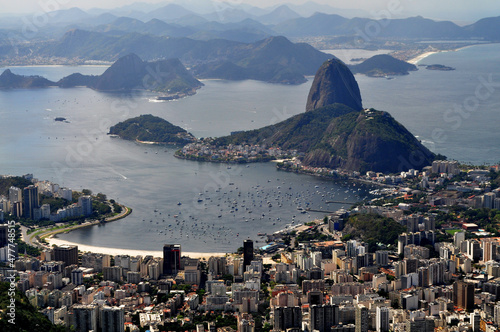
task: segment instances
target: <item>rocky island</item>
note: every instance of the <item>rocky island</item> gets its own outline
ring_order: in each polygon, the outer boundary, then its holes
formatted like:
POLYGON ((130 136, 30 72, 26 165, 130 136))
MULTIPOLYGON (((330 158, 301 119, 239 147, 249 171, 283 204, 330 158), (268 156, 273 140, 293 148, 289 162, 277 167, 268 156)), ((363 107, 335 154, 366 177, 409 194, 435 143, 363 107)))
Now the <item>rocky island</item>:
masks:
POLYGON ((57 117, 53 119, 55 120, 54 121, 58 122, 62 122, 69 123, 69 122, 66 118, 62 117, 57 117))
POLYGON ((455 68, 443 65, 438 64, 435 64, 431 65, 424 65, 427 70, 431 70, 446 71, 451 71, 455 70, 455 68))
POLYGON ((386 54, 379 54, 381 55, 376 55, 366 60, 359 64, 353 65, 348 66, 354 74, 358 73, 373 77, 382 77, 391 76, 408 75, 410 71, 415 71, 419 69, 414 65, 398 59, 386 54))
POLYGON ((185 144, 191 142, 196 141, 195 137, 182 128, 174 125, 164 119, 148 114, 126 120, 115 125, 110 128, 109 135, 115 135, 126 140, 131 140, 142 143, 157 144, 185 144))

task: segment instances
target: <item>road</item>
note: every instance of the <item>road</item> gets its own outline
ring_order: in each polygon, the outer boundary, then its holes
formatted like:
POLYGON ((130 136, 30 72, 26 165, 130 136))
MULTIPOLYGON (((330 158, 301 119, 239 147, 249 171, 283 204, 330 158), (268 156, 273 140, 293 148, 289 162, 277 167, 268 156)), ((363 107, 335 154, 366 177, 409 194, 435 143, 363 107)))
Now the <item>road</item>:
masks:
MULTIPOLYGON (((27 232, 29 228, 21 225, 21 237, 24 242, 32 246, 42 248, 47 248, 47 246, 39 242, 34 235, 41 230, 43 231, 37 236, 40 238, 44 238, 52 236, 56 234, 70 231, 79 228, 86 227, 94 225, 99 224, 100 220, 91 220, 93 221, 88 221, 82 224, 56 229, 51 229, 54 227, 48 227, 44 232, 43 230, 44 228, 37 229, 36 231, 28 235, 27 232)), ((122 205, 122 211, 120 214, 105 219, 106 222, 114 221, 123 218, 129 214, 131 210, 127 207, 122 205)))

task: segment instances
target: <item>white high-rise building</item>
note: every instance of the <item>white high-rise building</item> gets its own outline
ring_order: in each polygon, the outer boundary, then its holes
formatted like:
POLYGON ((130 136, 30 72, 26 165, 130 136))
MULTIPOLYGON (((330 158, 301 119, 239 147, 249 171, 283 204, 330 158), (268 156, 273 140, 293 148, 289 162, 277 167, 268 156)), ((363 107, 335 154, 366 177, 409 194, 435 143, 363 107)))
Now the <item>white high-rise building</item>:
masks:
POLYGON ((58 192, 61 197, 62 198, 69 201, 72 201, 73 197, 72 196, 72 190, 67 188, 60 188, 58 192))
POLYGON ((378 332, 382 332, 389 331, 389 315, 390 311, 388 307, 377 307, 376 310, 376 331, 378 332))
POLYGON ((18 202, 22 202, 22 189, 12 186, 9 189, 9 200, 11 203, 18 202))
POLYGON ((78 200, 78 205, 82 207, 82 211, 85 216, 88 216, 92 214, 92 201, 91 196, 80 196, 78 200))
POLYGON ((461 243, 465 240, 465 232, 461 231, 460 232, 456 232, 454 235, 454 245, 459 248, 461 247, 461 243))
POLYGON ((472 331, 475 332, 479 332, 480 330, 480 325, 481 317, 479 312, 475 311, 474 312, 470 314, 470 322, 472 326, 472 331))
POLYGON ((48 204, 43 204, 40 209, 41 213, 41 219, 50 219, 50 213, 51 213, 50 209, 50 205, 48 204))

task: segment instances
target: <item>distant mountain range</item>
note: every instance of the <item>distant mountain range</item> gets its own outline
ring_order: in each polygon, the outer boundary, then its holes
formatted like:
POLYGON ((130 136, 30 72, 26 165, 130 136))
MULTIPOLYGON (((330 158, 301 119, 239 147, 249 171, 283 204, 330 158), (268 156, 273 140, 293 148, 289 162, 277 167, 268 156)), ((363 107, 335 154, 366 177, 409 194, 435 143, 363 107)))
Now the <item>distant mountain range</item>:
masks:
POLYGON ((202 41, 185 38, 171 38, 133 33, 120 37, 112 37, 99 33, 80 30, 73 30, 65 34, 60 41, 45 44, 39 51, 41 55, 70 58, 78 57, 82 59, 114 60, 133 52, 143 59, 178 58, 185 64, 190 67, 195 76, 202 78, 238 79, 253 79, 279 83, 295 84, 305 82, 304 75, 313 75, 320 64, 333 56, 318 51, 308 44, 300 43, 294 44, 284 37, 271 37, 255 43, 241 43, 218 39, 206 41, 202 41))
MULTIPOLYGON (((329 13, 316 13, 304 18, 306 6, 281 5, 264 9, 242 4, 237 6, 224 3, 212 3, 208 7, 196 0, 172 3, 165 6, 137 4, 110 11, 91 10, 87 12, 77 8, 56 11, 48 14, 50 18, 47 24, 37 29, 36 37, 27 42, 22 38, 13 38, 19 31, 19 26, 13 28, 11 19, 1 24, 0 35, 0 61, 11 64, 10 59, 19 60, 23 65, 33 59, 47 59, 64 62, 79 63, 89 60, 113 62, 131 53, 147 61, 177 58, 198 78, 216 78, 237 80, 253 79, 279 83, 294 84, 305 82, 305 76, 314 74, 316 69, 332 56, 321 52, 306 44, 290 42, 288 38, 300 39, 327 36, 345 43, 362 37, 381 41, 378 45, 384 45, 385 41, 411 41, 448 40, 456 42, 467 40, 480 42, 489 41, 500 41, 500 17, 486 18, 467 26, 461 26, 449 21, 435 21, 421 17, 398 19, 376 20, 358 17, 350 18, 331 13, 331 7, 308 2, 309 8, 318 8, 329 13), (367 27, 377 25, 377 34, 365 36, 367 27)), ((370 75, 380 75, 387 71, 372 68, 370 73, 363 66, 373 66, 374 62, 350 68, 356 72, 364 72, 370 75)), ((74 75, 69 82, 83 78, 74 75)), ((381 59, 377 59, 377 65, 382 63, 381 59)), ((390 68, 397 68, 393 62, 390 68)), ((393 73, 401 73, 399 68, 393 73)), ((48 84, 33 82, 29 84, 48 84)))
MULTIPOLYGON (((192 0, 162 5, 135 4, 112 10, 92 10, 86 11, 76 8, 55 11, 48 13, 48 23, 36 28, 37 38, 58 38, 70 29, 79 29, 100 32, 112 36, 121 36, 128 33, 151 34, 157 36, 184 37, 204 40, 219 38, 242 42, 254 42, 271 36, 282 35, 288 38, 298 38, 320 36, 362 36, 367 33, 370 38, 445 39, 464 39, 475 38, 490 41, 500 41, 500 17, 491 17, 482 19, 468 26, 460 26, 450 21, 437 21, 421 17, 397 18, 382 20, 372 19, 370 14, 363 11, 344 10, 311 2, 300 5, 285 4, 264 9, 247 5, 232 5, 228 3, 196 1, 192 0), (366 28, 375 25, 376 34, 366 28)), ((7 34, 26 27, 23 21, 19 20, 5 20, 0 26, 7 34)))
POLYGON ((313 75, 320 64, 333 56, 318 51, 307 44, 294 44, 284 37, 271 37, 260 42, 240 46, 235 48, 233 56, 228 56, 226 60, 210 62, 199 66, 195 66, 192 70, 195 76, 203 78, 244 79, 253 79, 266 81, 276 83, 283 83, 294 84, 306 82, 304 75, 313 75))

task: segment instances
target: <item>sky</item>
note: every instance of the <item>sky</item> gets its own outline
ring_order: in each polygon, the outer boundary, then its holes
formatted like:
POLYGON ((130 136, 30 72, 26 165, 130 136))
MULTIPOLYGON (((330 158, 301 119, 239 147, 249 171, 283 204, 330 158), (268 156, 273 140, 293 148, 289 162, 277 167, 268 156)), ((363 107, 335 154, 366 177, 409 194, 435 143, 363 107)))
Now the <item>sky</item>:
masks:
MULTIPOLYGON (((361 8, 370 13, 374 16, 378 13, 391 13, 393 8, 400 12, 402 16, 413 16, 420 15, 426 17, 437 19, 474 20, 483 17, 500 16, 500 0, 478 0, 474 1, 468 0, 312 0, 315 2, 328 5, 339 8, 361 8)), ((21 13, 45 11, 46 7, 50 10, 55 9, 65 9, 73 7, 79 7, 83 9, 98 8, 110 8, 119 7, 139 1, 137 0, 23 0, 19 1, 5 0, 0 0, 0 14, 11 13, 21 13)), ((284 3, 303 4, 308 0, 226 0, 226 2, 235 5, 243 3, 250 4, 259 7, 267 7, 284 3)), ((156 3, 170 2, 174 0, 139 0, 145 2, 156 3)), ((207 1, 205 0, 186 0, 178 2, 201 1, 207 1)))

